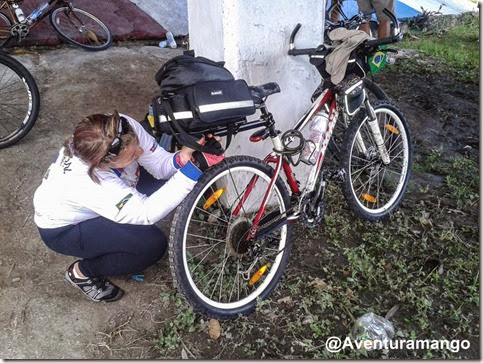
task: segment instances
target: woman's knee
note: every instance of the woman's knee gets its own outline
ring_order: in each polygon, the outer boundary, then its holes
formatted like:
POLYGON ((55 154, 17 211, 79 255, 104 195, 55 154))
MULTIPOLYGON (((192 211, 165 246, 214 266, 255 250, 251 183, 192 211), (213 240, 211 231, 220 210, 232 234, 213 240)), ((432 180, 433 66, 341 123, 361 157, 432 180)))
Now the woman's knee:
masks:
POLYGON ((161 259, 165 252, 167 248, 167 240, 163 232, 156 226, 152 225, 146 227, 146 231, 140 244, 142 252, 140 251, 143 255, 152 259, 153 263, 161 259))

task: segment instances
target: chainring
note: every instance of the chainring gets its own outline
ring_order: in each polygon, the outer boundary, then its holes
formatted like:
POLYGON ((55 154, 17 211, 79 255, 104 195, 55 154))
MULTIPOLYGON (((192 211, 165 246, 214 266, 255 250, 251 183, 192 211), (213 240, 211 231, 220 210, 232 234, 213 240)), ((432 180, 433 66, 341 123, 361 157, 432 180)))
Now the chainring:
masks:
POLYGON ((25 24, 16 24, 11 27, 11 34, 14 38, 15 37, 20 41, 24 38, 29 34, 29 27, 25 24))
POLYGON ((302 198, 301 203, 301 220, 304 225, 308 228, 314 228, 318 226, 322 220, 324 216, 325 212, 325 206, 324 201, 320 200, 313 205, 312 204, 312 197, 313 199, 312 193, 307 195, 302 198))

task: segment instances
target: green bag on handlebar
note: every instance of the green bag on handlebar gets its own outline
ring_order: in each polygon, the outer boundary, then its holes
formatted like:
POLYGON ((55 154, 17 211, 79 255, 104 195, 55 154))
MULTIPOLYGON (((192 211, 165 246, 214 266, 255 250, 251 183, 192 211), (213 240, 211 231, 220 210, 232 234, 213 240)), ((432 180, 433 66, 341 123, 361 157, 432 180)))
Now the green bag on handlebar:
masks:
POLYGON ((368 63, 370 67, 371 74, 373 75, 375 74, 385 66, 387 62, 387 45, 385 45, 378 47, 381 48, 368 59, 368 63))

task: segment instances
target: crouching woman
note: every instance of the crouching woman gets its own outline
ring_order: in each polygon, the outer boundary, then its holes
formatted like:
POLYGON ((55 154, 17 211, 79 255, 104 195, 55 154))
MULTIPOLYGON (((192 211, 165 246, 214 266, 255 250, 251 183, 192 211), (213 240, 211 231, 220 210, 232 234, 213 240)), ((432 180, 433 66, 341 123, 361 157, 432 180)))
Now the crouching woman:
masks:
MULTIPOLYGON (((163 255, 167 246, 166 237, 154 224, 175 208, 193 188, 202 172, 191 160, 194 150, 186 147, 173 154, 162 149, 137 121, 125 115, 119 115, 116 110, 112 115, 97 114, 86 117, 76 126, 73 134, 64 144, 55 160, 46 173, 34 196, 35 220, 42 239, 50 249, 62 254, 82 258, 69 266, 65 274, 66 280, 79 289, 92 301, 115 301, 122 297, 123 290, 106 279, 106 276, 126 275, 140 272, 157 262, 163 255)), ((220 161, 223 157, 211 158, 213 164, 220 161)), ((202 137, 200 145, 206 141, 202 137)))

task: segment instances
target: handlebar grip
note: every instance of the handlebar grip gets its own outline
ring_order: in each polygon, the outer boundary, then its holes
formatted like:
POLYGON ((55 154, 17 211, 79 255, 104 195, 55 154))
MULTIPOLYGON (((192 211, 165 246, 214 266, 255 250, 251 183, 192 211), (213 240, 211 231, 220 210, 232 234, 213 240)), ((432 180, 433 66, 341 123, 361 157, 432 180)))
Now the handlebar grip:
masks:
POLYGON ((289 43, 292 44, 294 43, 294 39, 301 26, 301 25, 302 24, 298 23, 293 30, 291 34, 289 43))
POLYGON ((366 47, 375 47, 383 45, 390 44, 398 42, 402 40, 402 34, 398 34, 400 35, 396 35, 389 37, 372 40, 367 40, 365 43, 366 47))
POLYGON ((304 55, 308 55, 313 54, 316 50, 316 48, 308 48, 304 49, 290 49, 288 52, 288 54, 293 56, 304 55))

